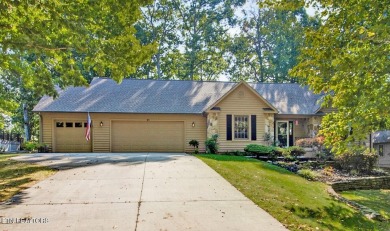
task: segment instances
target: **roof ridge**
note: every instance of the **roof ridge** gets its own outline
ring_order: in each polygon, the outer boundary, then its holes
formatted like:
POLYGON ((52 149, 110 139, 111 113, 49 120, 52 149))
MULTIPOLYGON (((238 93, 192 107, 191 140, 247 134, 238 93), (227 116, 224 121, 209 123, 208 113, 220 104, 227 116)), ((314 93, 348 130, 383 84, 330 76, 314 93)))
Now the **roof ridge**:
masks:
MULTIPOLYGON (((166 82, 170 81, 175 82, 185 82, 212 83, 239 83, 242 81, 229 81, 209 80, 190 80, 170 79, 147 79, 129 78, 125 78, 121 81, 155 81, 166 82)), ((273 84, 278 85, 287 85, 289 84, 294 85, 298 85, 304 87, 308 86, 298 83, 283 83, 263 82, 251 82, 243 81, 249 84, 254 84, 269 85, 273 84)), ((95 79, 106 79, 113 80, 112 78, 108 77, 101 77, 95 76, 97 77, 93 77, 93 81, 95 79)))
MULTIPOLYGON (((125 78, 121 81, 155 81, 166 82, 170 81, 179 82, 198 82, 215 83, 238 83, 240 82, 228 81, 208 80, 188 80, 170 79, 145 79, 129 78, 125 78)), ((95 79, 104 79, 115 80, 109 77, 93 77, 93 81, 95 79)))

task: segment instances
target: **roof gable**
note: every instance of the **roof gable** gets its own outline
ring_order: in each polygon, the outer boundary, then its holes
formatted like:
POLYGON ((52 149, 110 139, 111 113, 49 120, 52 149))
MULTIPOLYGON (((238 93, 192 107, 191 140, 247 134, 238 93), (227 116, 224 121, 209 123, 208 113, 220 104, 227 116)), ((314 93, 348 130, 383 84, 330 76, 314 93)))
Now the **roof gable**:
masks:
POLYGON ((246 88, 256 96, 260 101, 264 103, 272 109, 272 110, 269 111, 269 113, 276 113, 279 111, 272 105, 256 91, 249 85, 246 82, 242 81, 239 83, 238 83, 225 94, 209 107, 206 111, 210 111, 211 109, 215 107, 219 104, 225 99, 236 91, 240 86, 244 86, 246 88))

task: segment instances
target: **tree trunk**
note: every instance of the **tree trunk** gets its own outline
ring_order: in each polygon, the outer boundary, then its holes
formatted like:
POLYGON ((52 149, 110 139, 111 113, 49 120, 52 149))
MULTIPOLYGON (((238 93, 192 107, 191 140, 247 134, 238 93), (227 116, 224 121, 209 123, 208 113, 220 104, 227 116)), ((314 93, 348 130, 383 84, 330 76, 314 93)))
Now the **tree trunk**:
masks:
POLYGON ((157 73, 158 79, 159 81, 162 77, 161 69, 161 65, 160 61, 161 62, 160 54, 159 51, 156 55, 156 63, 157 73))
POLYGON ((25 141, 29 141, 31 140, 31 136, 29 124, 29 120, 27 107, 26 103, 24 103, 22 104, 23 110, 24 128, 25 137, 25 141))

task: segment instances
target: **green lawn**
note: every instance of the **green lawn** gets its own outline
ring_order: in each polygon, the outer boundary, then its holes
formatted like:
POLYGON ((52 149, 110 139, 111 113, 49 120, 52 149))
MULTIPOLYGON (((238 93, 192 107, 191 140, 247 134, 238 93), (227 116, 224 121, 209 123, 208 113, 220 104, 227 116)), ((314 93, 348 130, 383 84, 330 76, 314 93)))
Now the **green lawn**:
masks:
POLYGON ((355 230, 390 230, 390 226, 388 222, 383 222, 373 221, 366 218, 358 212, 346 205, 333 199, 327 192, 327 185, 319 182, 312 182, 289 172, 286 170, 270 164, 253 159, 243 157, 219 155, 196 155, 198 157, 221 175, 246 196, 281 222, 290 230, 330 230, 334 231, 355 230))
POLYGON ((370 208, 377 212, 378 212, 386 219, 390 219, 390 190, 358 190, 354 191, 346 191, 341 193, 342 196, 349 200, 353 201, 370 208))
POLYGON ((0 154, 0 202, 6 201, 21 190, 27 188, 32 185, 41 180, 55 173, 55 171, 46 167, 41 166, 12 160, 10 158, 18 155, 12 155, 0 154))

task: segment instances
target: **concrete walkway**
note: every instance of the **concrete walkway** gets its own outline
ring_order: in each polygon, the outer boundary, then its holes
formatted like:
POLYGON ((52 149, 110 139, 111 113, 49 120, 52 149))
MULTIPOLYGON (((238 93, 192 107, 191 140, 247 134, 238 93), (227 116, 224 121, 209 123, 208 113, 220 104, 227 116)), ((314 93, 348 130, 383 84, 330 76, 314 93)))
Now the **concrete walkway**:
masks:
POLYGON ((150 231, 157 230, 203 230, 286 230, 279 222, 244 196, 217 173, 195 157, 183 154, 143 153, 137 154, 40 154, 20 156, 16 159, 34 162, 60 169, 58 173, 26 190, 13 199, 12 204, 0 206, 0 230, 132 230, 150 231), (5 224, 13 221, 19 224, 5 224))

